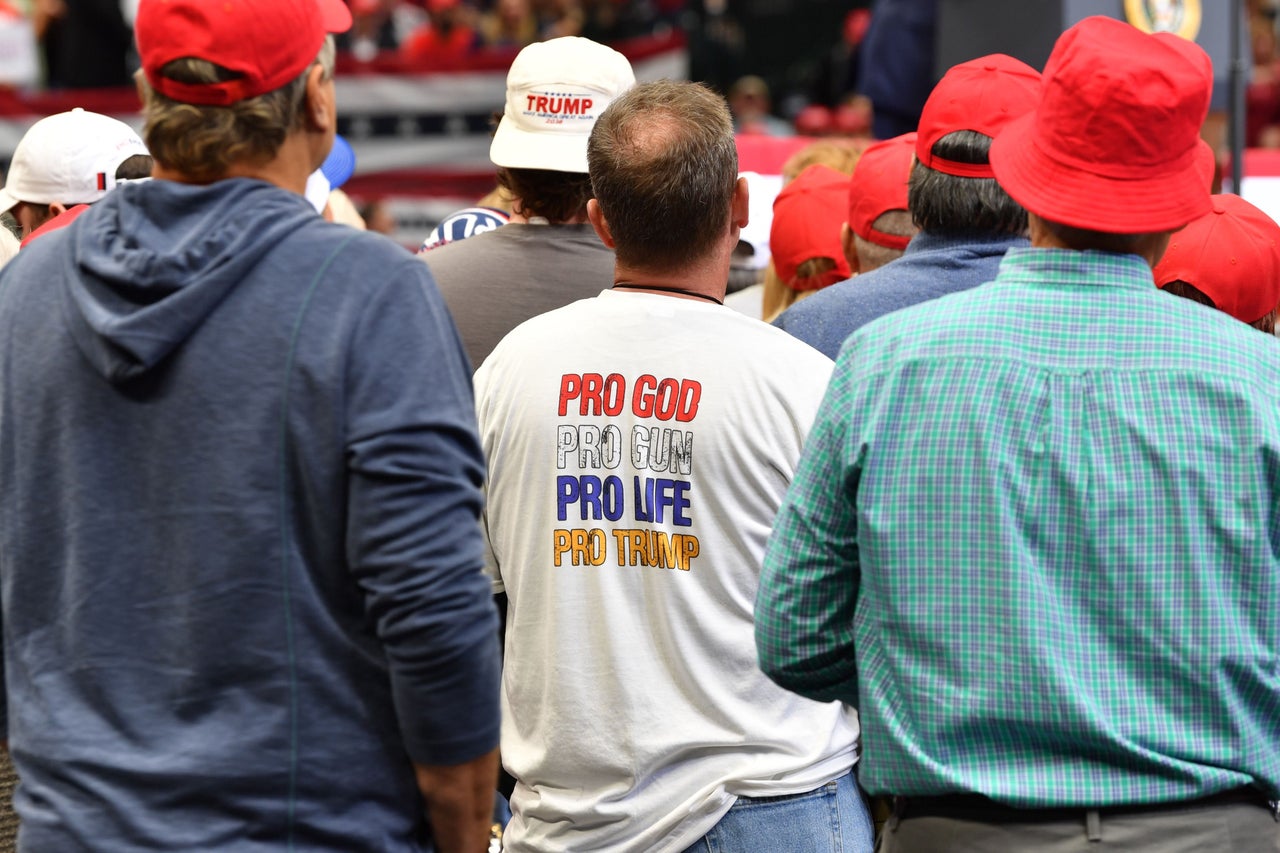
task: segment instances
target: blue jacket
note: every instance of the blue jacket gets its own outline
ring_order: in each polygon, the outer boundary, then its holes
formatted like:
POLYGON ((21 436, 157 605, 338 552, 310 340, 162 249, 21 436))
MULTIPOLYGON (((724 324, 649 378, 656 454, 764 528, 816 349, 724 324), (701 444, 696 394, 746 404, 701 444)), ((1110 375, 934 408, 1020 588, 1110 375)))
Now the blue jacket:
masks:
POLYGON ((1029 245, 1025 238, 971 234, 962 238, 946 237, 921 231, 912 239, 902 257, 884 266, 826 288, 795 304, 775 319, 773 324, 835 359, 844 341, 854 330, 879 317, 901 308, 971 288, 994 279, 1006 249, 1029 245))
POLYGON ((258 181, 238 178, 203 187, 156 181, 116 189, 68 228, 33 241, 0 275, 0 566, 8 736, 22 784, 15 801, 22 820, 21 850, 423 851, 431 847, 411 762, 455 765, 494 749, 498 737, 496 616, 482 568, 481 461, 466 357, 425 265, 383 238, 323 222, 301 197, 258 181))

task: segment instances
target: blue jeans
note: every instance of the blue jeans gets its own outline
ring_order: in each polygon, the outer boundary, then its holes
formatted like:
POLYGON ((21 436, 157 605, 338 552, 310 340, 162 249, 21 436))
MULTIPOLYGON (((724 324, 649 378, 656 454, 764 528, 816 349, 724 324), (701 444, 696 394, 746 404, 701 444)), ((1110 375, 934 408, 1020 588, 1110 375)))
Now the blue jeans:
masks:
POLYGON ((741 797, 708 834, 687 849, 684 853, 759 853, 764 850, 784 853, 872 853, 873 833, 871 817, 851 772, 810 792, 792 795, 755 798, 741 797))

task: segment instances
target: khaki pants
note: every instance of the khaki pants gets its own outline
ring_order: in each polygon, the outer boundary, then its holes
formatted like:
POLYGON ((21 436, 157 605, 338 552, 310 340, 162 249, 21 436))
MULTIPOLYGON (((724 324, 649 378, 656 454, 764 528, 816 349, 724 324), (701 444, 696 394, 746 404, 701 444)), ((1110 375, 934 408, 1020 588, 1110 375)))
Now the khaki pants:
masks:
POLYGON ((877 842, 876 853, 1078 853, 1274 853, 1280 853, 1280 824, 1265 807, 1243 804, 1191 806, 1182 809, 1134 813, 1115 813, 1080 810, 1078 819, 1055 821, 985 823, 956 817, 919 816, 889 817, 877 842))

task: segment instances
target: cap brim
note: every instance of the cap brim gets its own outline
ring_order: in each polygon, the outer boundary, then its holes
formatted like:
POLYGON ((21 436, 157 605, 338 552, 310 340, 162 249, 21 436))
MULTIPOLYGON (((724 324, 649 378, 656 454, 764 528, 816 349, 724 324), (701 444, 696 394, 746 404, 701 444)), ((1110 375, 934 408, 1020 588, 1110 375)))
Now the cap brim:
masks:
POLYGON ((495 165, 508 168, 540 169, 584 174, 588 172, 587 157, 588 136, 584 134, 561 134, 545 132, 534 133, 515 127, 515 123, 505 120, 500 122, 491 144, 490 159, 495 165))
POLYGON ((346 32, 352 26, 353 20, 350 8, 341 0, 318 0, 322 18, 322 23, 326 32, 336 34, 346 32))
POLYGON ((991 144, 989 159, 997 181, 1014 200, 1041 218, 1072 227, 1118 234, 1156 233, 1176 230, 1211 210, 1210 196, 1195 156, 1188 157, 1185 166, 1160 176, 1137 178, 1112 178, 1060 162, 1044 152, 1034 141, 1036 111, 1010 122, 991 144))
POLYGON ((18 204, 20 200, 14 197, 4 188, 0 188, 0 214, 5 213, 9 211, 18 204))
POLYGON ((355 169, 355 156, 351 146, 341 135, 336 135, 330 152, 321 166, 321 170, 333 189, 340 188, 351 178, 355 169))

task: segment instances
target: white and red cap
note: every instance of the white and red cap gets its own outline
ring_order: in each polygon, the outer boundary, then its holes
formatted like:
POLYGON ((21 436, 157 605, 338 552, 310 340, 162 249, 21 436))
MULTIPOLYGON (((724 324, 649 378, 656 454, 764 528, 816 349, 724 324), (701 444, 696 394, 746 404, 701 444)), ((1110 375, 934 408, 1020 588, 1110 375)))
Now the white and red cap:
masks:
POLYGON ((500 167, 587 173, 587 141, 597 118, 612 101, 635 84, 635 76, 626 56, 608 47, 582 37, 563 37, 528 45, 520 51, 509 70, 506 88, 506 106, 491 145, 490 160, 500 167))
POLYGON ((149 154, 144 143, 132 127, 114 118, 78 108, 70 111, 49 116, 35 123, 21 139, 14 153, 5 185, 0 191, 0 212, 8 211, 19 203, 72 205, 95 203, 117 185, 116 170, 129 157, 149 154))

